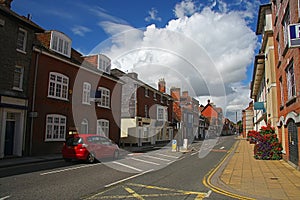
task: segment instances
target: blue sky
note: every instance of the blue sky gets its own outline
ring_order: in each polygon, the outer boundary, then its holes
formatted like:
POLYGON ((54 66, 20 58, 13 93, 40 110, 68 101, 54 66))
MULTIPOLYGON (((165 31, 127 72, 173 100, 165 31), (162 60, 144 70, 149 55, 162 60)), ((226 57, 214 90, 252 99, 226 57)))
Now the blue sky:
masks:
POLYGON ((221 106, 228 117, 235 117, 235 112, 241 113, 241 110, 247 107, 249 102, 249 82, 252 77, 252 68, 254 57, 258 51, 260 40, 255 34, 259 5, 269 3, 269 0, 209 0, 205 1, 187 0, 66 0, 54 0, 50 1, 42 0, 13 0, 11 9, 21 15, 30 14, 34 22, 47 30, 58 30, 68 35, 72 40, 72 47, 84 54, 99 53, 104 53, 111 57, 113 66, 125 71, 136 71, 142 80, 156 88, 156 84, 159 78, 165 78, 168 87, 179 87, 183 90, 188 90, 191 96, 197 97, 201 103, 205 105, 208 98, 212 100, 217 106, 221 106))

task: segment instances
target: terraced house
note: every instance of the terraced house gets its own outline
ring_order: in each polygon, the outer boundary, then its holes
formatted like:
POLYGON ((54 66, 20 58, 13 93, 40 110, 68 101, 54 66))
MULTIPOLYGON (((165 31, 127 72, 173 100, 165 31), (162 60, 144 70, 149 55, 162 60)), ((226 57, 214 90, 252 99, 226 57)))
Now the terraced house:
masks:
POLYGON ((14 156, 22 156, 26 151, 26 147, 24 143, 25 137, 27 137, 26 128, 26 124, 28 112, 29 84, 29 73, 31 65, 32 51, 32 46, 34 42, 35 33, 43 32, 42 28, 30 20, 30 16, 20 16, 9 8, 11 8, 11 0, 0 1, 0 53, 1 57, 0 62, 0 138, 0 158, 14 156))

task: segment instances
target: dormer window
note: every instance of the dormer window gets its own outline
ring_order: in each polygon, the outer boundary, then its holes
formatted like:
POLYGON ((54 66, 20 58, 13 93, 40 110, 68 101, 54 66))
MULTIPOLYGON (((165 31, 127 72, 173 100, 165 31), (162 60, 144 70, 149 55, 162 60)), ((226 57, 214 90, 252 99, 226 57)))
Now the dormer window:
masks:
POLYGON ((61 54, 70 58, 71 56, 71 39, 69 37, 62 33, 57 31, 51 31, 50 49, 51 49, 56 52, 61 54))
POLYGON ((111 60, 107 57, 105 55, 99 54, 98 57, 98 68, 99 70, 108 74, 110 74, 111 66, 111 60))

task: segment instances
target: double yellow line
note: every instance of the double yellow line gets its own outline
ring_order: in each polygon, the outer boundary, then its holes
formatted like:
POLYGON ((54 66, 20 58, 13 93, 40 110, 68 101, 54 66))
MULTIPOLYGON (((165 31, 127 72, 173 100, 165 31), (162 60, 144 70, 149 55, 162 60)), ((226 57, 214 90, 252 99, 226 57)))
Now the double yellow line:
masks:
POLYGON ((237 141, 234 146, 233 145, 229 151, 228 151, 226 156, 224 158, 218 165, 218 166, 208 172, 209 173, 205 175, 202 182, 204 186, 208 187, 209 188, 214 192, 227 196, 238 199, 247 200, 256 200, 253 198, 247 197, 232 193, 228 191, 222 189, 218 187, 213 185, 210 181, 212 177, 219 169, 222 165, 227 159, 232 151, 236 148, 239 142, 237 141))

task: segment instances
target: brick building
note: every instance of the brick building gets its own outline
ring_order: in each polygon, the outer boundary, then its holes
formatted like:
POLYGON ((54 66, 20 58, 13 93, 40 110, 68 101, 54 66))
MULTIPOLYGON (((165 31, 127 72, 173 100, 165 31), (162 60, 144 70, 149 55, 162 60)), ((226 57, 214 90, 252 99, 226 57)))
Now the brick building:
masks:
POLYGON ((11 5, 11 0, 5 0, 0 2, 0 53, 1 57, 0 62, 0 158, 12 156, 22 156, 25 150, 24 141, 26 136, 26 130, 25 130, 28 112, 28 83, 32 52, 32 47, 34 42, 35 34, 36 33, 45 31, 30 20, 30 16, 24 17, 17 14, 10 9, 11 5))
POLYGON ((172 123, 173 103, 173 97, 165 93, 166 88, 164 80, 160 80, 159 84, 159 88, 156 89, 138 79, 138 74, 134 72, 126 73, 118 69, 112 69, 112 74, 120 78, 124 83, 122 89, 121 127, 121 141, 124 146, 132 146, 143 147, 156 144, 169 142, 173 138, 174 132, 174 127, 172 123))
POLYGON ((277 123, 279 136, 283 146, 284 159, 299 168, 300 164, 299 152, 300 146, 299 138, 300 128, 300 51, 299 46, 290 46, 289 33, 288 29, 291 24, 295 24, 299 26, 299 0, 272 0, 272 18, 274 34, 275 69, 276 73, 277 95, 278 122, 277 123))
POLYGON ((37 42, 33 48, 33 52, 30 75, 29 105, 29 118, 27 127, 28 137, 26 137, 26 145, 28 154, 32 155, 60 153, 64 141, 68 134, 79 133, 95 133, 107 136, 118 144, 120 137, 120 126, 121 92, 122 86, 118 79, 110 74, 110 59, 103 55, 83 56, 72 48, 72 41, 68 36, 61 32, 54 30, 36 34, 37 42), (93 60, 94 57, 98 58, 93 60))

